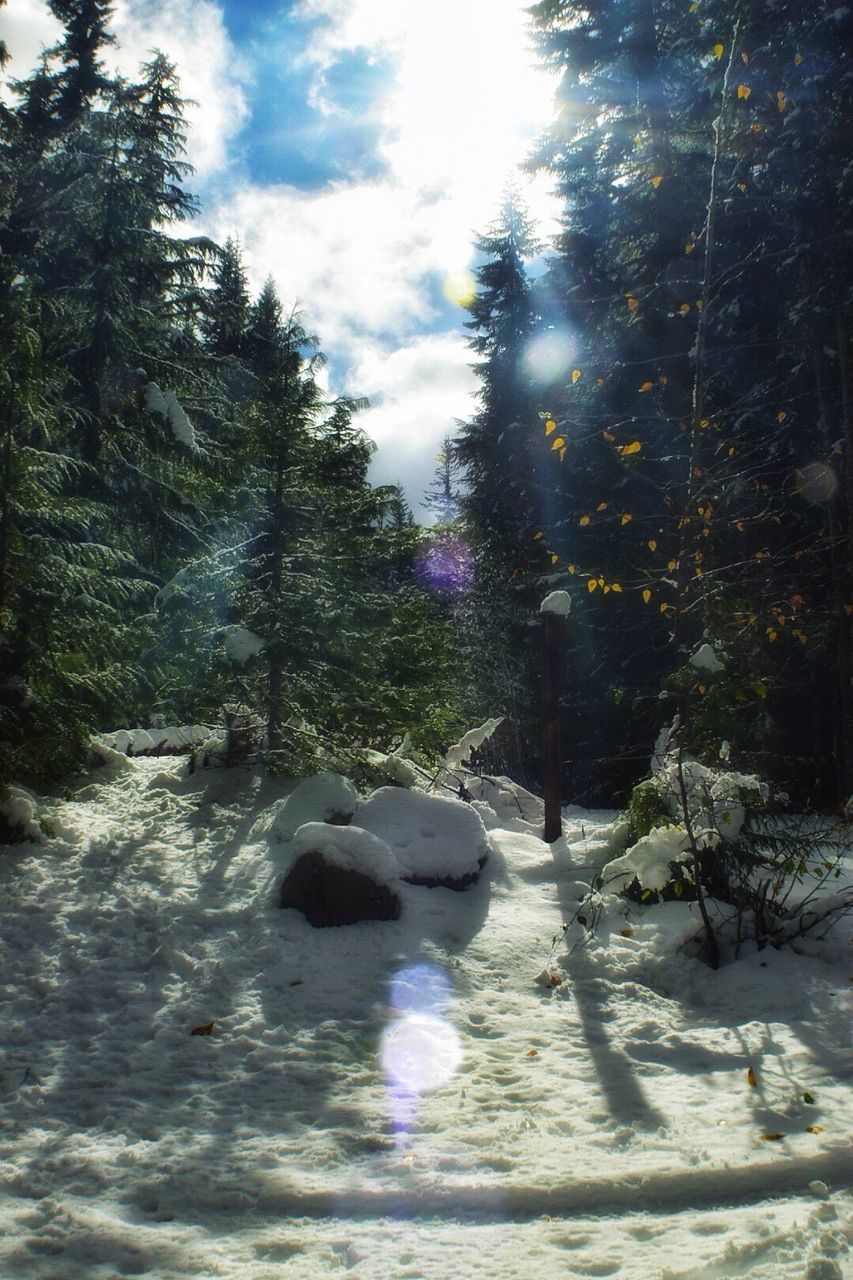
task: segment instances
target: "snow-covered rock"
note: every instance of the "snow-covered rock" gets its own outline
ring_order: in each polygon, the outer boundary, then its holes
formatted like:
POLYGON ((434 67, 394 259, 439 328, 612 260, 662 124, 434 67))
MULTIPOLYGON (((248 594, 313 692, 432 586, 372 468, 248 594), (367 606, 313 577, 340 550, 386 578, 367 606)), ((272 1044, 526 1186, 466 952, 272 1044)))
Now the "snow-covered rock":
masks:
POLYGON ((489 851, 487 834, 481 817, 471 806, 453 798, 389 787, 379 789, 358 805, 354 817, 355 824, 378 836, 390 846, 396 857, 402 879, 415 883, 453 887, 464 887, 476 879, 489 851))
POLYGON ((278 811, 274 820, 272 830, 281 839, 289 839, 305 823, 330 823, 345 824, 351 819, 358 803, 359 797, 355 787, 349 779, 337 773, 327 772, 304 779, 284 801, 278 811))
POLYGON ((378 884, 396 888, 400 885, 397 860, 388 845, 377 836, 359 827, 334 825, 324 822, 313 821, 304 824, 297 830, 293 838, 292 851, 298 857, 307 852, 319 852, 328 864, 350 871, 358 871, 378 884))
POLYGON ((297 856, 282 885, 280 901, 281 908, 293 908, 301 911, 312 926, 320 928, 353 924, 370 920, 396 920, 400 914, 399 879, 394 855, 385 843, 374 835, 358 828, 335 826, 320 822, 309 822, 298 829, 294 836, 293 849, 297 856))

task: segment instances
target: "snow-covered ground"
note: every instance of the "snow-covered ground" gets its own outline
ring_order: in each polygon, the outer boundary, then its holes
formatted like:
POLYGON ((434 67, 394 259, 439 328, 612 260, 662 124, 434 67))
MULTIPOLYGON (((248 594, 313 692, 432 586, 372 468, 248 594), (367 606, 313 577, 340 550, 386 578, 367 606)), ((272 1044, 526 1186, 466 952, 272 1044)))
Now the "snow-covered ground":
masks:
POLYGON ((318 931, 275 899, 289 851, 272 828, 287 784, 240 769, 188 772, 186 759, 112 760, 70 799, 43 802, 57 837, 0 854, 1 1039, 0 1092, 0 1275, 5 1280, 112 1280, 125 1275, 270 1280, 350 1275, 367 1280, 538 1280, 545 1275, 633 1280, 840 1280, 852 1274, 845 1234, 850 1201, 849 969, 842 956, 850 921, 820 947, 752 954, 714 974, 675 945, 696 923, 687 903, 611 911, 593 944, 570 953, 552 943, 611 846, 613 814, 567 811, 566 839, 550 848, 487 787, 476 797, 493 849, 478 884, 463 892, 401 884, 401 919, 318 931))

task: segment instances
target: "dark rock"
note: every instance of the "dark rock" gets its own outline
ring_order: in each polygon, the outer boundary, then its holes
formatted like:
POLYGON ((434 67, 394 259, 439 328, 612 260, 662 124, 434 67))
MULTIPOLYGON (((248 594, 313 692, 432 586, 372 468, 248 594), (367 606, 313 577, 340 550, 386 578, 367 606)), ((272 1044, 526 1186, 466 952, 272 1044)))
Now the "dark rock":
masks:
POLYGON ((401 877, 407 883, 418 886, 431 888, 438 887, 445 887, 457 891, 462 891, 478 881, 483 867, 487 859, 484 855, 480 858, 477 871, 466 874, 460 877, 432 877, 409 875, 405 875, 401 877))
POLYGON ((344 868, 328 862, 320 852, 311 851, 300 856, 286 877, 282 886, 280 904, 282 908, 294 908, 303 913, 310 924, 318 928, 351 924, 366 920, 397 920, 401 910, 400 898, 391 888, 356 870, 344 868))

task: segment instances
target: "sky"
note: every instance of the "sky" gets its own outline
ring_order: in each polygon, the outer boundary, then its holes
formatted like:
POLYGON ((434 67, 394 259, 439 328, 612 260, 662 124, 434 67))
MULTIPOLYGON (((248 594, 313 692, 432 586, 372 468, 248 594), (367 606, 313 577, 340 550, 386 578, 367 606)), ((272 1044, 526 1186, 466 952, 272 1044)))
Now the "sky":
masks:
MULTIPOLYGON (((376 483, 402 483, 415 510, 431 479, 442 438, 474 410, 476 385, 460 302, 470 288, 474 237, 489 227, 508 181, 516 179, 543 233, 551 229, 554 207, 545 178, 519 175, 518 167, 550 118, 554 84, 530 54, 523 0, 180 0, 116 0, 113 28, 119 44, 112 58, 130 76, 156 47, 177 63, 183 94, 190 99, 188 153, 196 172, 187 185, 203 202, 192 233, 239 237, 253 291, 271 274, 287 309, 295 305, 329 357, 329 392, 370 397, 360 422, 379 446, 371 475, 376 483)), ((43 0, 12 0, 0 13, 0 28, 13 56, 9 74, 23 76, 60 31, 43 0)))

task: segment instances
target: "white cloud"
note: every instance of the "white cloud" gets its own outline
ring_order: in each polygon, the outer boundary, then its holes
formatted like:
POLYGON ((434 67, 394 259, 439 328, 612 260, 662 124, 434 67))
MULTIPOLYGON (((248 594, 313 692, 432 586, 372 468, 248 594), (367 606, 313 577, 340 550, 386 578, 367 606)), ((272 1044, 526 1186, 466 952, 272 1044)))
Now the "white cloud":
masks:
MULTIPOLYGON (((12 0, 12 4, 0 10, 0 36, 6 41, 12 59, 4 74, 4 79, 23 79, 33 70, 43 49, 54 45, 62 35, 62 26, 51 14, 43 0, 12 0)), ((8 100, 8 93, 3 93, 3 97, 8 100)))
POLYGON ((371 470, 374 483, 402 483, 417 514, 417 507, 434 474, 437 453, 444 435, 455 432, 455 420, 469 418, 476 407, 477 378, 470 366, 473 357, 456 332, 420 336, 393 351, 376 346, 365 351, 351 372, 352 386, 371 398, 372 407, 360 415, 358 421, 379 447, 371 470))
POLYGON ((187 156, 201 178, 227 166, 229 144, 247 119, 248 109, 241 84, 247 77, 247 68, 242 64, 225 28, 221 6, 211 0, 117 0, 112 27, 117 38, 116 66, 128 76, 137 75, 139 64, 150 59, 152 49, 158 49, 176 64, 182 96, 196 101, 186 109, 189 139, 187 156))
MULTIPOLYGON (((141 63, 149 60, 154 49, 159 49, 177 65, 183 97, 197 101, 186 110, 189 138, 188 157, 201 178, 227 165, 229 144, 247 118, 248 110, 241 85, 247 73, 229 39, 223 20, 221 6, 210 0, 117 0, 111 29, 118 43, 104 54, 108 66, 130 78, 137 77, 141 63)), ((2 30, 14 59, 8 73, 22 79, 32 70, 43 47, 56 43, 62 37, 62 27, 49 11, 44 0, 14 0, 9 9, 0 11, 2 30)))

